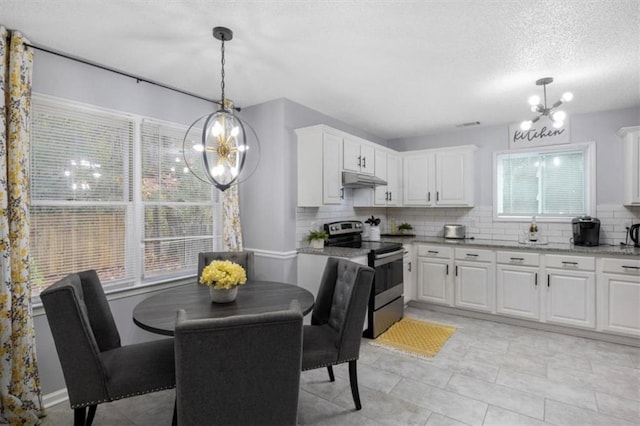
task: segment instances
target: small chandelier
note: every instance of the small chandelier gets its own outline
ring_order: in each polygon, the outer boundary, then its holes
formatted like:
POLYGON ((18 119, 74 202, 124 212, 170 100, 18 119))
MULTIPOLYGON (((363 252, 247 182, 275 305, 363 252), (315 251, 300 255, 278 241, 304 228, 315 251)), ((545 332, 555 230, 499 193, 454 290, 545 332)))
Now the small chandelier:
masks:
POLYGON ((247 179, 257 168, 260 152, 259 141, 256 133, 248 123, 234 114, 239 108, 234 107, 233 102, 225 97, 225 42, 232 40, 233 34, 230 29, 223 27, 213 27, 213 37, 221 42, 221 98, 217 111, 199 118, 189 127, 183 140, 183 156, 189 171, 201 181, 212 184, 219 190, 223 191, 247 179))
POLYGON ((573 99, 573 94, 570 92, 566 92, 562 95, 561 99, 557 101, 551 106, 547 108, 547 100, 546 85, 553 82, 553 77, 547 77, 536 80, 536 85, 543 85, 544 95, 543 103, 541 103, 540 97, 536 95, 531 96, 528 101, 531 106, 531 111, 541 114, 532 120, 523 121, 520 126, 522 130, 529 130, 533 124, 539 120, 543 116, 551 119, 555 128, 559 128, 563 126, 566 115, 564 111, 556 109, 561 105, 573 99))

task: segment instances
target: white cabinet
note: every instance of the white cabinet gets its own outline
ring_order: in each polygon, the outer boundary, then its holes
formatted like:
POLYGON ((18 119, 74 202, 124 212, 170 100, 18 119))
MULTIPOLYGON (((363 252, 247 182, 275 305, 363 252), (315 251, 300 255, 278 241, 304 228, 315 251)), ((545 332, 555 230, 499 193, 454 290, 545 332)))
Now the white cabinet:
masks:
POLYGON ((416 297, 416 293, 414 279, 415 275, 413 271, 415 262, 414 263, 413 249, 411 243, 403 245, 405 251, 403 261, 403 286, 404 302, 405 304, 411 300, 414 300, 416 297))
POLYGON ((640 260, 628 258, 603 258, 601 262, 601 269, 597 280, 598 291, 597 295, 598 321, 598 330, 611 332, 634 336, 640 336, 640 260))
POLYGON ((395 206, 399 205, 399 200, 401 195, 399 191, 399 156, 382 150, 375 150, 375 175, 387 182, 387 186, 379 186, 374 188, 374 205, 380 205, 395 206))
POLYGON ((617 135, 622 139, 624 146, 624 157, 625 161, 624 170, 624 198, 623 203, 626 205, 640 205, 640 126, 634 127, 626 127, 619 130, 617 135))
POLYGON ((455 248, 455 305, 459 307, 488 312, 495 313, 495 281, 494 276, 495 267, 494 252, 490 250, 482 250, 470 248, 455 248))
POLYGON ((451 207, 459 206, 472 207, 474 203, 474 146, 463 146, 454 148, 417 151, 406 153, 404 157, 403 168, 403 204, 409 206, 428 206, 451 207))
POLYGON ((496 312, 500 314, 535 320, 540 320, 539 266, 539 253, 498 251, 496 255, 496 273, 497 277, 496 284, 497 293, 496 312))
POLYGON ((590 257, 555 255, 546 255, 546 278, 545 287, 546 311, 545 318, 546 322, 585 328, 595 329, 595 272, 595 259, 590 257))
POLYGON ((353 138, 345 137, 343 140, 343 169, 349 171, 365 174, 372 175, 374 174, 375 155, 375 148, 371 145, 363 143, 354 137, 353 138))
POLYGON ((424 301, 452 306, 453 304, 453 287, 450 273, 453 268, 452 261, 452 253, 450 248, 436 245, 435 246, 418 244, 417 249, 417 287, 418 293, 417 298, 424 301))
POLYGON ((342 178, 341 174, 342 152, 342 143, 343 139, 341 135, 324 126, 313 126, 296 130, 297 137, 298 201, 298 206, 318 207, 324 205, 342 203, 342 178))

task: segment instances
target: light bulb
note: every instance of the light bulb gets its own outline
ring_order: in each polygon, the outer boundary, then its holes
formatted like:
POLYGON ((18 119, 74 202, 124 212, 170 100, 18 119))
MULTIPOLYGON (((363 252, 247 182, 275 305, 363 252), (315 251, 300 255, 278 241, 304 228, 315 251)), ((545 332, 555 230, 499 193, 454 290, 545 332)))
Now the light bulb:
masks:
POLYGON ((562 95, 561 100, 564 102, 570 102, 573 98, 573 94, 570 92, 566 92, 562 95))
POLYGON ((237 167, 231 167, 230 170, 231 175, 234 177, 236 177, 238 175, 238 171, 237 167))
POLYGON ((211 175, 215 177, 218 176, 222 175, 223 171, 224 171, 224 167, 220 165, 217 165, 211 169, 211 175))
POLYGON ((236 126, 232 128, 231 133, 230 133, 232 137, 236 137, 239 133, 240 129, 238 126, 236 126))
POLYGON ((223 131, 224 130, 222 125, 221 125, 219 121, 216 120, 212 128, 212 134, 216 137, 220 135, 223 131))
POLYGON ((553 121, 553 127, 556 128, 561 128, 564 124, 564 122, 560 120, 555 120, 557 121, 553 121))
POLYGON ((237 148, 237 149, 239 152, 243 152, 249 150, 249 146, 245 145, 239 145, 237 148))
POLYGON ((562 122, 566 118, 566 114, 564 111, 560 110, 558 111, 557 111, 552 114, 552 118, 554 121, 558 121, 562 122))
POLYGON ((527 131, 525 130, 530 130, 532 123, 531 121, 523 121, 520 126, 521 129, 527 131))
POLYGON ((531 106, 530 110, 535 113, 538 112, 538 105, 531 105, 531 106))
POLYGON ((202 144, 195 144, 194 146, 193 144, 193 149, 198 152, 203 152, 205 148, 204 147, 202 144))
POLYGON ((529 104, 533 106, 537 106, 540 102, 540 97, 536 95, 532 95, 528 100, 529 104))

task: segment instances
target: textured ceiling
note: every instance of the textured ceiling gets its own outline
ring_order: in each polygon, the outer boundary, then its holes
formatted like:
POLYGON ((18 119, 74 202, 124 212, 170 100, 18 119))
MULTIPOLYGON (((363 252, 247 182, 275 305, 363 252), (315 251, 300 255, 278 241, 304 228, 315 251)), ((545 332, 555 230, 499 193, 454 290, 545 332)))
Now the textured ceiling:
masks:
POLYGON ((517 122, 531 118, 526 98, 541 93, 534 80, 551 75, 556 81, 547 88, 551 104, 565 91, 573 91, 575 100, 565 108, 569 114, 605 110, 640 105, 640 0, 545 0, 306 1, 298 0, 242 1, 60 0, 56 1, 0 0, 0 25, 20 30, 34 43, 211 98, 220 97, 220 43, 211 36, 213 26, 231 27, 235 38, 226 45, 226 94, 239 106, 250 106, 283 96, 388 140, 453 130, 460 123, 478 121, 483 125, 517 122))

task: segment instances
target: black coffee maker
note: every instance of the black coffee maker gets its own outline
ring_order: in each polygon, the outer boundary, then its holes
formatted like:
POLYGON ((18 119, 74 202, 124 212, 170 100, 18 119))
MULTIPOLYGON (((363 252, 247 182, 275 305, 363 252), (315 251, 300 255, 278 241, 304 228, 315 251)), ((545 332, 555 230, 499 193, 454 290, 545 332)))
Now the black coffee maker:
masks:
POLYGON ((600 220, 589 216, 584 216, 580 217, 572 218, 573 238, 573 244, 581 246, 599 246, 600 220))

